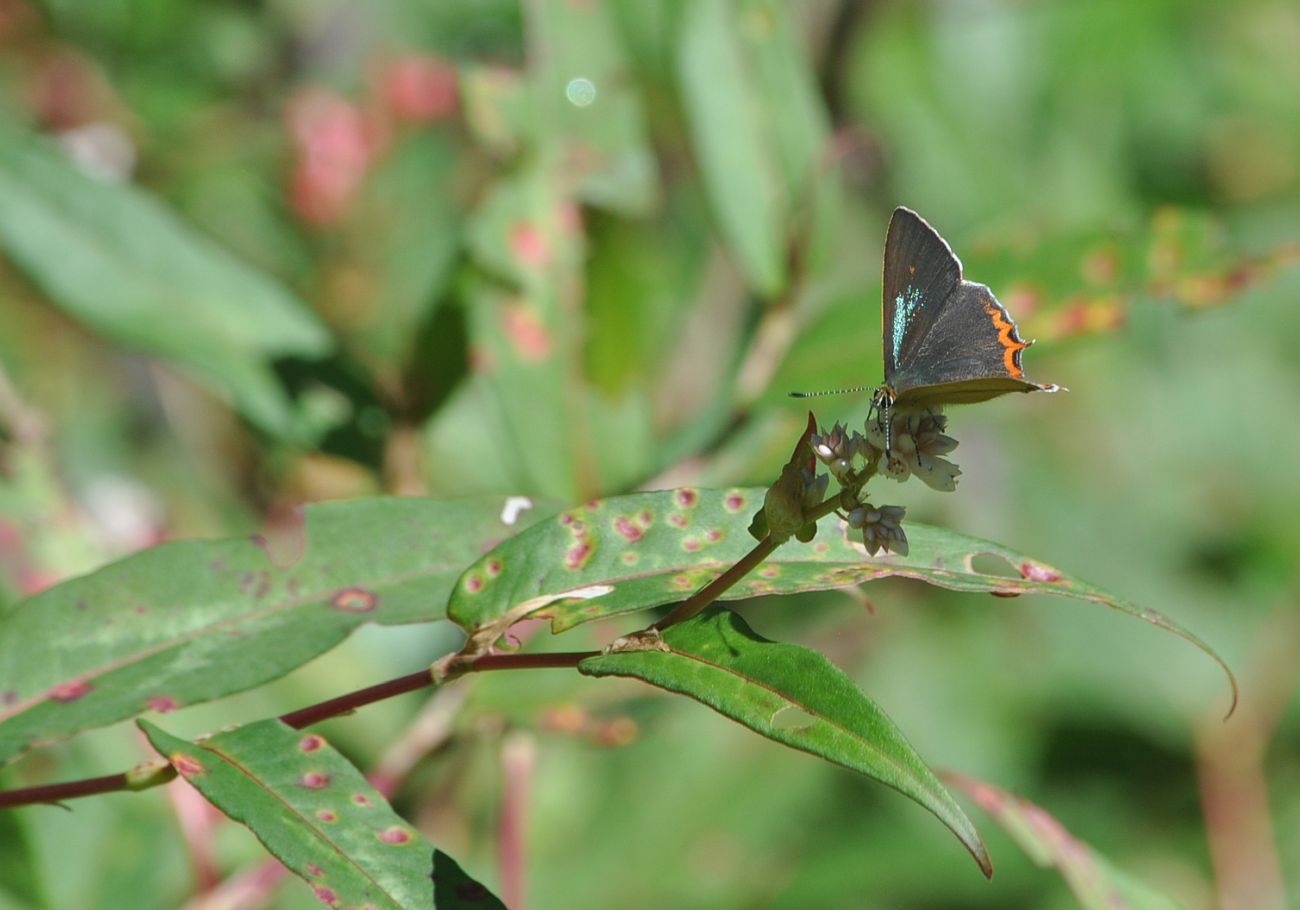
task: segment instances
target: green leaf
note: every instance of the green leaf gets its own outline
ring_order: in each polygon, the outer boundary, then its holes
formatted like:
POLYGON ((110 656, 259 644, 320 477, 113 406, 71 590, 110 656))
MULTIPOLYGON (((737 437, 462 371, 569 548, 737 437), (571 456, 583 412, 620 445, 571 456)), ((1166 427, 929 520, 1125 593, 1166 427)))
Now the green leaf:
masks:
POLYGON ((656 200, 657 184, 654 158, 650 150, 636 83, 627 77, 630 65, 606 3, 574 3, 569 0, 543 0, 525 5, 533 95, 532 113, 539 146, 560 157, 564 174, 576 179, 575 198, 631 216, 645 214, 656 200))
POLYGON ((986 875, 993 874, 987 852, 973 825, 885 713, 820 653, 796 645, 773 642, 758 635, 736 614, 715 606, 694 618, 666 629, 662 635, 664 651, 652 646, 641 650, 615 651, 581 661, 577 669, 588 676, 630 676, 675 693, 685 694, 770 739, 859 772, 898 790, 935 814, 968 849, 986 875))
POLYGON ((1045 867, 1055 867, 1062 875, 1083 910, 1176 910, 1181 904, 1139 882, 1115 867, 1086 844, 1075 839, 1058 821, 1037 805, 1017 797, 986 782, 946 771, 941 776, 947 783, 964 791, 1000 824, 1035 863, 1045 867))
POLYGON ((435 850, 433 860, 434 905, 437 910, 506 910, 505 905, 481 884, 467 875, 452 858, 440 850, 435 850))
MULTIPOLYGON (((751 515, 762 505, 765 489, 700 490, 685 488, 602 499, 561 513, 500 544, 467 569, 455 587, 448 605, 448 616, 486 646, 522 617, 549 618, 556 633, 599 618, 681 601, 725 571, 749 551, 755 543, 746 530, 751 515)), ((843 521, 832 515, 822 519, 816 540, 808 544, 788 543, 722 596, 723 600, 849 587, 889 575, 910 578, 953 590, 1012 596, 1031 593, 1051 594, 1102 605, 1171 631, 1195 645, 1221 665, 1231 683, 1236 704, 1236 680, 1221 658, 1201 639, 1156 611, 1143 608, 1009 548, 955 532, 908 521, 904 526, 910 546, 909 556, 867 555, 860 542, 846 538, 843 521), (993 562, 1013 575, 975 568, 976 557, 994 557, 993 562)))
POLYGON ((272 279, 245 266, 139 190, 94 178, 73 165, 43 140, 7 129, 0 132, 0 249, 64 311, 112 342, 172 361, 229 399, 246 417, 267 431, 289 436, 303 432, 300 417, 272 371, 271 360, 283 356, 318 357, 330 351, 333 343, 320 322, 301 302, 272 279))
POLYGON ((816 81, 816 69, 804 43, 799 38, 800 24, 792 20, 790 5, 779 0, 737 0, 734 22, 735 33, 747 61, 752 62, 750 91, 763 114, 769 142, 791 193, 798 196, 811 192, 819 181, 821 166, 819 161, 826 153, 829 134, 829 122, 816 81))
POLYGON ((774 296, 785 283, 784 243, 789 204, 781 178, 781 166, 762 119, 764 102, 738 38, 737 14, 727 0, 704 0, 685 6, 678 63, 683 101, 707 192, 722 234, 750 283, 764 295, 774 296))
POLYGON ((418 337, 442 299, 460 246, 460 222, 452 192, 458 160, 456 147, 436 133, 421 133, 402 137, 367 182, 346 227, 347 232, 337 269, 351 278, 337 283, 350 291, 348 299, 339 302, 346 321, 346 340, 388 382, 409 365, 418 337))
POLYGON ((1220 219, 1192 209, 1162 207, 1146 223, 1101 230, 1046 233, 1023 225, 1019 231, 1002 229, 986 243, 973 243, 967 273, 990 285, 1023 326, 1026 335, 1049 343, 1088 335, 1115 332, 1131 323, 1133 309, 1157 301, 1171 301, 1193 310, 1228 304, 1300 260, 1300 254, 1292 243, 1253 254, 1238 244, 1232 244, 1220 219))
MULTIPOLYGON (((0 811, 0 856, 5 857, 5 861, 0 863, 0 907, 44 908, 49 904, 43 894, 43 888, 36 872, 37 866, 27 828, 28 819, 22 813, 0 811)), ((4 785, 12 786, 11 782, 0 777, 4 785)))
POLYGON ((515 451, 516 489, 568 500, 580 498, 592 466, 583 442, 601 436, 588 428, 589 414, 582 385, 575 371, 578 339, 573 297, 579 286, 584 237, 576 221, 577 209, 563 194, 562 177, 534 162, 509 180, 500 182, 476 211, 467 232, 471 253, 480 265, 518 285, 522 292, 509 292, 482 279, 466 281, 467 326, 489 406, 515 451))
POLYGON ((166 543, 49 589, 14 606, 0 618, 0 763, 39 745, 150 710, 165 711, 241 691, 279 677, 336 645, 362 623, 398 624, 440 619, 449 589, 466 564, 488 546, 538 517, 538 511, 492 497, 457 501, 381 498, 309 506, 299 538, 269 543, 258 538, 166 543))
MULTIPOLYGON (((431 867, 434 849, 420 833, 398 816, 366 778, 319 734, 296 731, 277 720, 260 721, 193 742, 173 736, 144 720, 138 723, 156 749, 171 762, 181 776, 216 807, 251 830, 269 852, 310 886, 317 897, 327 905, 422 910, 435 906, 431 867)), ((456 867, 456 871, 491 900, 496 900, 456 867)), ((450 901, 436 906, 454 908, 466 905, 450 901)))

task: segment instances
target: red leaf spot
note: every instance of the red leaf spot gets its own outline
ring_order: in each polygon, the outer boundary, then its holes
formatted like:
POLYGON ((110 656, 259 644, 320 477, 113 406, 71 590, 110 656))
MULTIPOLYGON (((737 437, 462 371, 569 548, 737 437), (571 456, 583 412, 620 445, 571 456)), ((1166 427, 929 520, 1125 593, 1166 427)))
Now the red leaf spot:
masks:
POLYGON ((481 591, 484 585, 483 579, 477 575, 468 575, 465 581, 465 587, 468 592, 472 594, 481 591))
POLYGON ((331 823, 337 820, 337 815, 332 810, 324 809, 320 809, 315 813, 317 818, 322 822, 331 823))
POLYGON ((510 247, 516 258, 523 265, 533 268, 539 267, 545 263, 548 257, 547 242, 541 231, 533 224, 526 222, 516 223, 511 230, 509 240, 510 247))
POLYGON ((205 769, 202 763, 192 756, 181 753, 174 753, 168 757, 171 764, 182 777, 189 778, 205 773, 205 769))
POLYGON ((1023 577, 1035 581, 1049 583, 1059 583, 1062 579, 1060 573, 1049 567, 1033 563, 1026 562, 1021 564, 1020 571, 1023 577))
POLYGON ((0 693, 0 704, 7 706, 11 705, 17 702, 19 696, 17 692, 13 690, 6 690, 2 693, 0 693))
POLYGON ((318 90, 299 93, 287 106, 287 124, 293 140, 295 161, 290 181, 290 202, 297 215, 307 222, 320 225, 336 221, 345 215, 383 139, 379 123, 358 105, 341 96, 318 90))
MULTIPOLYGON (((1116 279, 1119 269, 1120 262, 1116 251, 1111 248, 1099 248, 1088 253, 1084 258, 1082 264, 1082 275, 1089 283, 1100 286, 1112 284, 1116 279)), ((1022 311, 1017 309, 1017 314, 1022 311)))
POLYGON ((323 789, 329 785, 331 778, 329 774, 322 772, 313 771, 305 774, 298 780, 299 785, 307 789, 316 790, 323 789))
POLYGON ((313 863, 314 864, 309 864, 305 867, 307 872, 312 875, 318 877, 323 876, 324 870, 319 866, 313 863))
POLYGON ((143 605, 137 605, 134 609, 134 613, 138 615, 144 615, 149 612, 147 607, 143 605))
POLYGON ((683 575, 676 575, 672 580, 672 585, 676 588, 682 590, 693 589, 696 585, 689 576, 683 575))
POLYGON ((84 611, 88 609, 88 605, 83 598, 78 600, 76 604, 76 609, 80 611, 84 611))
POLYGON ((629 745, 636 741, 639 735, 639 725, 629 717, 618 717, 610 720, 598 727, 592 739, 600 745, 608 747, 620 747, 629 745))
POLYGON ((49 691, 49 696, 52 700, 62 703, 67 703, 77 700, 91 691, 93 687, 90 683, 83 680, 71 680, 52 687, 49 691))
POLYGON ((620 558, 623 563, 627 565, 635 565, 639 560, 639 556, 635 551, 629 550, 622 553, 620 558))
POLYGON ((576 519, 575 515, 571 512, 564 512, 559 517, 559 522, 563 525, 572 525, 576 519))
POLYGON ((1043 292, 1032 284, 1022 283, 1011 285, 1000 295, 1008 309, 1023 317, 1028 315, 1040 307, 1044 298, 1043 292))
POLYGON ((525 305, 517 305, 506 308, 503 317, 503 330, 511 345, 523 361, 536 363, 548 358, 553 348, 550 331, 531 308, 525 305))
POLYGON ((640 539, 643 535, 643 530, 636 525, 626 517, 620 516, 615 520, 614 525, 616 531, 622 536, 630 542, 634 542, 640 539))
POLYGON ((770 578, 768 579, 779 577, 780 573, 779 566, 768 564, 758 570, 758 574, 764 578, 770 578))
POLYGON ((330 906, 335 906, 338 899, 336 893, 330 888, 320 885, 313 885, 312 889, 316 897, 322 902, 330 906))
POLYGON ((829 545, 823 541, 818 541, 814 546, 814 551, 820 555, 829 552, 829 545))
POLYGON ((744 508, 745 504, 745 497, 737 493, 730 493, 724 500, 724 507, 731 512, 738 512, 744 508))
POLYGON ((675 501, 680 508, 690 508, 695 506, 698 501, 698 494, 692 489, 685 488, 675 491, 675 501))
POLYGON ((589 558, 593 549, 590 544, 584 542, 568 549, 565 556, 565 563, 566 567, 572 570, 580 568, 589 558))
POLYGON ((347 612, 364 613, 373 611, 377 607, 378 597, 373 592, 357 587, 340 589, 333 597, 331 603, 334 608, 347 612))
POLYGON ((379 833, 379 839, 385 843, 396 845, 405 844, 411 841, 411 833, 404 829, 399 827, 390 827, 379 833))
POLYGON ((325 744, 324 738, 316 734, 308 734, 301 739, 299 743, 300 750, 304 752, 312 752, 322 748, 325 744))
POLYGON ((556 220, 560 228, 568 233, 577 234, 583 229, 583 218, 580 206, 568 199, 559 206, 556 213, 556 220))
POLYGON ((684 514, 673 512, 668 517, 668 522, 675 527, 681 529, 687 527, 689 524, 689 519, 684 514))
POLYGON ((352 796, 352 800, 354 804, 367 808, 371 807, 373 805, 366 795, 358 793, 352 796))
POLYGON ((496 559, 489 559, 485 567, 486 572, 489 577, 495 577, 499 575, 502 569, 502 563, 496 559))
POLYGON ((1075 298, 1071 304, 1058 310, 1057 319, 1059 336, 1066 338, 1083 333, 1087 329, 1089 320, 1089 309, 1086 301, 1075 298))
POLYGON ((723 539, 724 533, 719 529, 711 529, 706 532, 706 539, 711 543, 716 543, 723 539))
POLYGON ((445 118, 455 111, 458 100, 456 69, 452 64, 438 57, 410 54, 398 58, 388 65, 380 77, 383 96, 390 110, 401 120, 419 123, 434 122, 445 118))
POLYGON ((174 699, 170 697, 161 695, 156 695, 149 698, 146 704, 149 709, 162 713, 173 711, 179 707, 178 702, 174 699))
POLYGON ((653 521, 653 514, 648 510, 642 510, 638 517, 640 525, 646 528, 650 527, 653 521))
POLYGON ((701 546, 699 540, 693 537, 683 539, 682 548, 688 552, 695 552, 699 550, 701 546))
POLYGON ((601 507, 603 503, 599 500, 593 499, 584 503, 583 508, 589 511, 598 511, 601 507))

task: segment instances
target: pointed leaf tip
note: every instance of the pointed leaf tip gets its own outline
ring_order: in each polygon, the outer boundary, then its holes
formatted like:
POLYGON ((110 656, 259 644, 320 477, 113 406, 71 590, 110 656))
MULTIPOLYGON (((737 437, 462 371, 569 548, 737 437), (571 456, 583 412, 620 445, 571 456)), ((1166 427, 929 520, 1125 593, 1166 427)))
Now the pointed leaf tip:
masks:
POLYGON ((769 641, 753 631, 736 613, 715 606, 691 619, 663 630, 662 640, 669 650, 642 650, 603 654, 583 661, 578 668, 584 675, 633 677, 668 691, 684 694, 768 738, 858 772, 890 786, 927 808, 960 839, 987 878, 993 873, 987 850, 974 826, 886 714, 843 673, 821 654, 801 646, 769 641), (790 714, 799 720, 792 725, 780 719, 790 714))

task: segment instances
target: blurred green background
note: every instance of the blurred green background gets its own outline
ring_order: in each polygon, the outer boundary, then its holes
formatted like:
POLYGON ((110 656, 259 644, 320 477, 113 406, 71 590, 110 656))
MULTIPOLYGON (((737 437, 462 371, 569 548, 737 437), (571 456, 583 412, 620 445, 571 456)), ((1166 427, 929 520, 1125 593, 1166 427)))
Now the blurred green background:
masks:
MULTIPOLYGON (((784 393, 879 382, 880 251, 890 210, 905 203, 929 219, 1039 343, 1025 358, 1030 377, 1071 387, 1068 395, 1011 397, 950 413, 963 478, 955 495, 879 483, 874 498, 908 506, 908 516, 1005 543, 1175 618, 1217 647, 1242 677, 1242 706, 1227 725, 1224 681, 1204 655, 1151 627, 1065 602, 955 595, 896 580, 866 588, 872 609, 841 593, 744 604, 761 633, 822 648, 888 711, 926 759, 1027 796, 1122 868, 1192 907, 1275 908, 1300 899, 1300 587, 1297 583, 1300 426, 1300 7, 1291 0, 769 2, 765 0, 0 1, 0 606, 161 539, 244 534, 281 521, 301 502, 373 494, 519 493, 572 501, 642 488, 771 482, 802 428, 806 411, 784 393)), ((505 779, 527 782, 527 907, 1046 908, 1074 906, 1068 890, 974 810, 998 870, 986 883, 954 839, 923 810, 884 788, 757 738, 699 707, 624 683, 534 672, 473 679, 442 746, 405 773, 394 804, 487 884, 498 885, 497 822, 505 779)), ((266 862, 252 836, 199 807, 176 786, 0 815, 0 908, 211 906, 266 862)), ((167 718, 186 736, 283 711, 414 669, 457 644, 443 626, 363 630, 339 650, 266 689, 167 718)), ((118 772, 151 754, 128 724, 37 753, 0 775, 4 787, 118 772)), ((364 769, 375 767, 426 701, 416 694, 328 724, 326 734, 364 769)), ((317 907, 308 888, 270 875, 240 906, 317 907)), ((812 401, 822 424, 866 418, 862 394, 812 401)), ((624 630, 583 627, 556 644, 578 650, 624 630)))

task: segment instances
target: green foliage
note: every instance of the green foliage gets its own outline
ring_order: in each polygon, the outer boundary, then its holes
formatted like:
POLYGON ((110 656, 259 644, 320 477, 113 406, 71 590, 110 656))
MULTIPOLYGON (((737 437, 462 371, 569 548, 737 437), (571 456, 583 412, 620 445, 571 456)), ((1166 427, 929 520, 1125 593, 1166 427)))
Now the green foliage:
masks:
MULTIPOLYGON (((310 884, 315 895, 324 903, 406 910, 435 906, 431 873, 432 846, 397 815, 380 794, 348 760, 317 734, 298 732, 273 719, 250 724, 193 743, 167 734, 155 725, 141 721, 141 727, 154 745, 209 802, 252 830, 273 856, 310 884)), ((437 902, 438 908, 458 906, 454 901, 437 902)))
MULTIPOLYGON (((284 4, 0 2, 0 764, 1 795, 61 782, 141 792, 58 791, 76 811, 0 810, 0 907, 172 907, 252 892, 266 906, 317 907, 322 874, 341 904, 503 906, 460 868, 483 869, 512 907, 834 907, 1281 906, 1300 889, 1300 870, 1280 861, 1300 839, 1295 676, 1297 369, 1300 209, 1297 8, 1286 0, 951 4, 690 0, 284 4), (878 381, 880 244, 890 209, 901 202, 924 213, 1039 343, 1025 369, 1075 390, 950 413, 964 473, 955 497, 872 479, 872 501, 905 504, 908 555, 866 556, 831 508, 806 517, 801 462, 784 501, 809 543, 786 542, 720 596, 730 604, 644 634, 753 551, 750 522, 807 424, 784 394, 878 381), (317 703, 356 710, 368 687, 432 664, 463 679, 322 722, 332 746, 271 719, 317 703), (1196 651, 1094 610, 1044 610, 1039 593, 1106 607, 1176 634, 1245 673, 1239 712, 1222 726, 1222 682, 1196 651), (337 785, 370 800, 326 826, 311 816, 337 785), (983 842, 939 780, 993 814, 983 842), (933 816, 940 818, 997 878, 984 883, 933 816), (371 813, 411 838, 399 851, 374 837, 371 813), (128 719, 187 779, 155 788, 169 772, 128 719), (280 887, 267 851, 306 881, 280 887), (142 713, 170 710, 167 734, 142 713)), ((866 397, 816 399, 816 424, 862 428, 866 397)))
POLYGON ((987 876, 993 873, 986 849, 973 825, 887 716, 823 655, 799 646, 772 642, 756 634, 737 614, 714 607, 699 616, 678 624, 644 647, 615 647, 611 652, 584 660, 578 670, 592 676, 628 676, 675 693, 687 695, 766 737, 855 770, 892 787, 927 807, 963 842, 987 876))
POLYGON ((0 619, 0 761, 5 763, 30 748, 151 710, 168 711, 235 693, 280 677, 330 649, 363 623, 402 624, 440 619, 447 594, 466 561, 501 537, 538 518, 538 508, 520 509, 503 522, 503 499, 484 498, 445 502, 396 498, 320 504, 305 508, 301 524, 275 539, 174 542, 157 546, 13 605, 0 619), (52 637, 65 642, 54 662, 40 645, 52 637))
POLYGON ((179 363, 228 396, 249 419, 268 431, 303 438, 307 428, 269 369, 271 358, 290 356, 312 357, 325 355, 333 344, 318 319, 278 283, 245 266, 193 232, 157 202, 132 189, 98 180, 73 166, 44 141, 6 129, 0 132, 0 192, 6 200, 0 219, 0 242, 13 263, 29 274, 53 301, 81 322, 117 344, 179 363))

